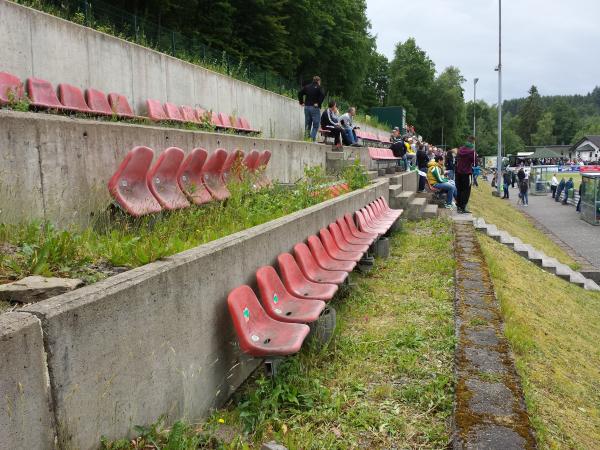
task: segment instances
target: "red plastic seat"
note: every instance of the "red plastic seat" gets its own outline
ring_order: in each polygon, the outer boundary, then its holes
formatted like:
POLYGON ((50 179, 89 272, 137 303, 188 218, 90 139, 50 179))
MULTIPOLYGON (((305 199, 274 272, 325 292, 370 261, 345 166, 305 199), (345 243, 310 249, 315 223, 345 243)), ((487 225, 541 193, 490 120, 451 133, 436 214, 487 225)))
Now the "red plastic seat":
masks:
POLYGON ((377 233, 378 235, 382 235, 386 234, 389 227, 379 225, 375 226, 368 222, 361 210, 355 212, 358 224, 359 230, 364 232, 371 233, 377 233))
POLYGON ((397 219, 402 215, 403 211, 404 210, 394 210, 390 208, 386 208, 386 204, 384 203, 384 199, 380 197, 372 204, 379 210, 380 214, 396 219, 397 219))
POLYGON ((108 100, 112 110, 118 117, 125 118, 131 118, 135 117, 132 109, 126 97, 123 95, 116 93, 108 93, 108 100))
POLYGON ((319 232, 319 236, 321 241, 327 252, 332 258, 340 260, 353 261, 357 262, 361 260, 363 256, 363 252, 357 251, 350 251, 341 249, 337 244, 330 232, 326 228, 322 228, 319 232))
POLYGON ((164 105, 164 112, 168 120, 179 122, 185 122, 185 119, 184 119, 178 106, 172 103, 168 102, 167 101, 164 105))
POLYGON ((112 116, 113 112, 108 101, 108 99, 104 92, 94 89, 90 88, 85 90, 85 99, 90 111, 96 114, 112 116))
POLYGON ((19 78, 9 73, 5 72, 0 72, 0 105, 4 105, 22 100, 24 93, 24 88, 23 84, 19 78))
POLYGON ((228 307, 238 338, 242 351, 256 357, 283 356, 290 355, 298 352, 310 330, 307 324, 287 323, 272 319, 262 307, 253 291, 249 286, 244 285, 236 288, 230 292, 227 299, 228 307))
POLYGON ((231 122, 230 116, 226 114, 222 113, 218 113, 219 120, 221 124, 224 128, 230 128, 230 129, 234 128, 231 122))
POLYGON ((241 170, 242 162, 244 157, 244 153, 241 149, 237 149, 230 153, 229 153, 221 171, 221 177, 224 182, 227 183, 233 178, 236 177, 239 179, 241 175, 241 170))
POLYGON ((210 114, 211 120, 211 124, 217 128, 217 129, 222 128, 220 129, 225 128, 220 120, 219 116, 216 112, 212 111, 210 114))
POLYGON ((398 209, 394 209, 390 208, 385 198, 380 196, 377 200, 380 204, 382 206, 383 210, 388 212, 391 213, 397 214, 398 216, 402 215, 403 211, 404 210, 398 209))
POLYGON ((197 108, 196 107, 195 112, 198 122, 202 123, 203 122, 207 119, 207 111, 202 108, 197 108))
POLYGON ((148 187, 147 182, 147 174, 152 162, 154 154, 153 150, 147 147, 135 147, 126 156, 115 173, 108 182, 108 188, 111 195, 123 210, 136 217, 153 213, 160 212, 162 208, 148 187))
POLYGON ((180 107, 180 111, 182 119, 186 122, 194 123, 198 123, 199 121, 195 109, 189 106, 184 105, 180 107))
POLYGON ((370 238, 374 240, 378 238, 380 234, 375 231, 367 231, 359 230, 354 220, 350 214, 344 214, 344 220, 350 231, 354 236, 364 238, 370 238))
POLYGON ((394 224, 397 218, 394 218, 382 215, 378 215, 374 208, 372 204, 369 204, 363 208, 362 207, 363 213, 366 213, 373 223, 384 225, 388 225, 390 226, 394 224))
POLYGON ((271 153, 269 150, 265 150, 259 155, 257 167, 259 171, 258 180, 258 184, 262 187, 268 187, 272 185, 271 181, 266 175, 266 167, 267 167, 271 157, 271 153))
POLYGON ((356 265, 356 261, 343 261, 332 258, 323 246, 321 240, 315 235, 310 235, 307 240, 308 246, 319 266, 324 269, 337 271, 338 270, 349 272, 353 270, 356 265))
POLYGON ((252 128, 249 122, 246 118, 242 117, 239 118, 239 119, 242 126, 244 130, 247 130, 251 132, 257 133, 261 130, 259 130, 252 128))
POLYGON ((51 83, 45 80, 36 78, 27 78, 26 84, 28 95, 32 105, 39 108, 54 109, 64 109, 57 96, 51 83))
POLYGON ((269 316, 278 321, 294 323, 310 323, 316 321, 319 317, 326 305, 323 301, 311 299, 309 300, 300 298, 293 295, 286 289, 283 283, 275 270, 272 266, 265 266, 258 269, 256 276, 261 302, 265 310, 269 316))
POLYGON ((82 91, 77 87, 66 83, 62 83, 58 85, 58 97, 64 108, 68 110, 80 112, 87 113, 91 112, 86 102, 82 91))
POLYGON ((207 203, 214 199, 204 184, 202 177, 202 169, 209 153, 203 148, 196 148, 189 154, 179 168, 177 175, 177 180, 180 188, 193 204, 199 205, 207 203))
POLYGON ((190 204, 180 188, 179 188, 177 175, 180 167, 185 155, 183 151, 176 147, 170 147, 163 151, 156 162, 147 174, 147 180, 149 188, 163 208, 170 210, 182 209, 190 206, 190 204))
POLYGON ((328 227, 330 233, 334 239, 336 243, 341 250, 348 251, 355 251, 363 253, 367 252, 370 246, 371 245, 365 244, 355 240, 349 241, 345 238, 340 228, 337 223, 333 222, 328 227))
POLYGON ((281 277, 287 290, 299 298, 312 299, 327 301, 331 300, 339 288, 336 284, 326 283, 316 283, 309 280, 305 277, 292 255, 288 253, 282 253, 277 257, 281 277))
POLYGON ((167 116, 163 107, 162 103, 156 100, 148 99, 146 103, 147 107, 148 117, 153 121, 160 121, 169 120, 168 116, 167 116))
POLYGON ((245 133, 249 133, 254 131, 250 129, 245 127, 244 125, 241 117, 237 117, 235 121, 234 126, 237 129, 235 130, 241 131, 245 133))
POLYGON ((247 154, 243 161, 243 164, 246 169, 249 173, 254 173, 257 169, 259 165, 260 153, 256 150, 252 150, 251 152, 247 154))
POLYGON ((311 281, 319 283, 324 283, 341 284, 348 278, 348 272, 339 270, 338 271, 326 270, 319 266, 313 255, 307 245, 303 243, 299 243, 294 246, 294 256, 298 265, 305 277, 311 281))
POLYGON ((228 155, 226 151, 220 148, 211 154, 206 161, 202 169, 202 179, 206 187, 216 201, 217 200, 222 201, 230 197, 230 193, 221 176, 221 172, 228 155))
POLYGON ((376 237, 371 236, 366 234, 358 236, 355 236, 351 231, 343 217, 336 219, 336 223, 340 229, 345 239, 350 243, 362 244, 370 246, 374 241, 376 237))

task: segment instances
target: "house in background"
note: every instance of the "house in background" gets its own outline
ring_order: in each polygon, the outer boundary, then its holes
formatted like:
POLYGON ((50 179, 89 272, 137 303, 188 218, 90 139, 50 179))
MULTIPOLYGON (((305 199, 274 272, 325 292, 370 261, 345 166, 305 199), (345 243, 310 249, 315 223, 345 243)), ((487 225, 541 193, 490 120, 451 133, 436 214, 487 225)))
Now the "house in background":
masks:
POLYGON ((600 135, 589 135, 585 136, 571 147, 570 151, 575 157, 579 158, 585 162, 594 161, 598 161, 600 158, 600 135))

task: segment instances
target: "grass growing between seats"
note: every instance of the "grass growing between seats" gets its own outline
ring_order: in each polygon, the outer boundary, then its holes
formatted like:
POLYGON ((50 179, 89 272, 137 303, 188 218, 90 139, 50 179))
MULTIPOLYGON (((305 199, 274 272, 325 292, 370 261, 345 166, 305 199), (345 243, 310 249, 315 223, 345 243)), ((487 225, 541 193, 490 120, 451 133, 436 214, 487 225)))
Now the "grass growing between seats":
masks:
POLYGON ((580 266, 575 261, 547 236, 532 225, 524 214, 518 210, 508 201, 492 196, 492 188, 488 183, 481 181, 478 187, 473 187, 469 204, 469 208, 476 217, 482 217, 488 223, 495 224, 498 228, 507 232, 512 236, 520 238, 524 243, 529 244, 548 255, 557 259, 561 262, 568 265, 575 270, 580 266))
POLYGON ((569 448, 586 449, 597 448, 600 437, 600 351, 598 345, 600 341, 600 293, 586 291, 544 271, 488 237, 481 235, 479 239, 490 270, 505 322, 505 332, 514 352, 517 369, 522 379, 528 410, 541 448, 569 448))
MULTIPOLYGON (((240 388, 226 408, 215 412, 207 422, 194 427, 205 448, 258 449, 261 442, 276 440, 290 449, 409 448, 446 448, 451 437, 450 422, 453 405, 453 361, 455 344, 453 315, 454 265, 451 225, 442 219, 406 224, 404 231, 393 237, 391 258, 377 263, 371 275, 357 275, 347 296, 333 303, 337 311, 338 327, 329 347, 320 351, 306 346, 299 355, 286 359, 275 381, 265 378, 260 370, 240 388)), ((124 447, 106 445, 110 450, 139 448, 123 442, 124 447)), ((169 447, 185 450, 191 447, 169 447)), ((166 430, 163 442, 168 442, 166 430)))

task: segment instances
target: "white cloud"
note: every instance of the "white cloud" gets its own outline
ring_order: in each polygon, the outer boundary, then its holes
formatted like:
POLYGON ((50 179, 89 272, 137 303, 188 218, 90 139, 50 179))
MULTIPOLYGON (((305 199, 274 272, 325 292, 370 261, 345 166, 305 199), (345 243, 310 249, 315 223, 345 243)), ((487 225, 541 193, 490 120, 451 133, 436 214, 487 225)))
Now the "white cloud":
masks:
MULTIPOLYGON (((533 0, 503 1, 503 87, 505 99, 525 96, 530 86, 536 83, 542 95, 585 94, 600 84, 600 0, 533 0)), ((472 79, 479 77, 478 96, 493 104, 497 101, 497 74, 494 69, 498 61, 498 0, 414 0, 407 2, 392 0, 367 0, 367 12, 376 35, 379 51, 391 59, 397 42, 414 36, 418 45, 427 52, 439 71, 450 65, 458 66, 468 82, 464 84, 466 98, 472 98, 472 79)))

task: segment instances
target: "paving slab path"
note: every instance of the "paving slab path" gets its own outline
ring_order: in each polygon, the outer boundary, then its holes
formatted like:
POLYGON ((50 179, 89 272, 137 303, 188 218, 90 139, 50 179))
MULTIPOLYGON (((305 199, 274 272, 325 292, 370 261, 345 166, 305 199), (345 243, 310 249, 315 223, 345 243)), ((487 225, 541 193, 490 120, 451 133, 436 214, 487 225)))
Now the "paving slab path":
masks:
POLYGON ((454 419, 453 449, 536 449, 536 441, 530 424, 518 375, 515 370, 513 357, 508 343, 503 333, 503 323, 487 265, 481 252, 473 225, 467 222, 455 222, 456 290, 455 308, 457 344, 455 366, 457 380, 454 419))

